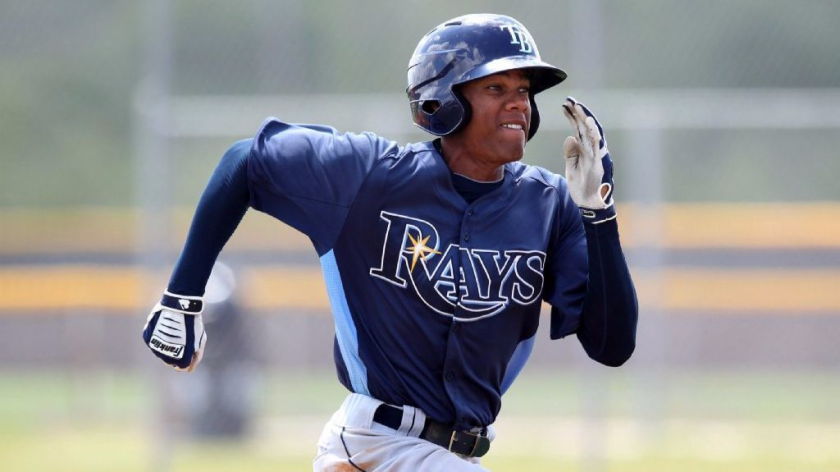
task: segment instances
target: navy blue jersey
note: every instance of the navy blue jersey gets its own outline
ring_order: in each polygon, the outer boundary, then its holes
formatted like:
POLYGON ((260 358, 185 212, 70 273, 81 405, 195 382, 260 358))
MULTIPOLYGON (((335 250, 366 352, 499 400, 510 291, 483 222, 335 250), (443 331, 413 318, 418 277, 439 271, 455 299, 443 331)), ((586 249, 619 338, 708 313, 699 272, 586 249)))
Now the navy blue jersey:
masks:
POLYGON ((431 418, 463 428, 491 425, 499 412, 502 394, 509 387, 531 353, 543 300, 553 306, 551 337, 561 337, 577 331, 587 288, 587 243, 578 208, 571 199, 564 179, 543 169, 518 163, 505 164, 503 184, 470 204, 454 189, 448 166, 430 142, 401 146, 372 134, 340 134, 329 127, 290 125, 271 119, 263 124, 253 141, 248 162, 250 205, 300 230, 312 240, 321 261, 336 328, 335 359, 340 380, 348 389, 396 405, 407 404, 422 408, 431 418))

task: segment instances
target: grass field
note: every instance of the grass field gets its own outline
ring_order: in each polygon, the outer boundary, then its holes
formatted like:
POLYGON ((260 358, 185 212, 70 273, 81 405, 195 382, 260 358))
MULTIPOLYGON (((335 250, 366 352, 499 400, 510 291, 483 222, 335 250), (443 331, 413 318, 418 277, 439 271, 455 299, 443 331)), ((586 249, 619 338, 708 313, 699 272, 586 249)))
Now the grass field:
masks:
MULTIPOLYGON (((495 471, 739 471, 840 471, 840 378, 830 373, 766 373, 686 373, 659 383, 632 382, 628 375, 584 380, 571 373, 550 376, 530 372, 509 392, 497 426, 498 437, 483 464, 495 471)), ((105 373, 70 374, 45 372, 25 375, 7 372, 0 375, 0 470, 5 472, 192 471, 286 472, 308 470, 320 428, 345 394, 330 374, 270 376, 259 380, 255 404, 256 418, 246 439, 222 441, 193 439, 183 432, 189 418, 167 414, 169 421, 163 426, 151 412, 159 397, 141 378, 105 373)))

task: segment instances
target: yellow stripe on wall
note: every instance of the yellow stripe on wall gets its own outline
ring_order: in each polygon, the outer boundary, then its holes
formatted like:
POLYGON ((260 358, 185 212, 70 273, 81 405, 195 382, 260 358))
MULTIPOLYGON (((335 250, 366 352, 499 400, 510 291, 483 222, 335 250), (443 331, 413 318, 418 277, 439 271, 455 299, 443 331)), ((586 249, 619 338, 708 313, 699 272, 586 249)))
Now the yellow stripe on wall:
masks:
POLYGON ((0 267, 0 310, 46 310, 95 308, 119 310, 137 310, 145 300, 141 300, 140 291, 146 277, 144 273, 136 269, 87 266, 25 266, 9 267, 0 267))
POLYGON ((834 270, 754 270, 715 270, 688 268, 668 268, 657 277, 646 273, 636 277, 637 290, 641 305, 657 306, 670 311, 746 312, 761 313, 783 312, 792 314, 822 312, 840 314, 840 271, 834 270))
MULTIPOLYGON (((643 315, 645 309, 658 308, 673 314, 691 311, 725 314, 762 314, 783 313, 787 315, 807 314, 840 315, 840 270, 798 270, 794 271, 734 270, 715 270, 688 268, 668 268, 658 275, 643 272, 634 274, 643 315)), ((63 266, 7 266, 0 269, 0 312, 6 314, 85 309, 113 310, 125 314, 137 314, 149 310, 154 303, 157 292, 148 299, 141 293, 151 287, 165 288, 166 275, 151 275, 131 267, 63 266)), ((279 313, 292 308, 326 312, 329 308, 321 270, 316 267, 263 266, 247 268, 239 274, 240 298, 246 307, 279 313)))
POLYGON ((250 308, 259 309, 276 309, 280 310, 291 307, 329 310, 326 288, 320 268, 257 267, 246 270, 242 273, 243 300, 250 308))
MULTIPOLYGON (((665 248, 807 248, 840 249, 840 203, 821 203, 699 204, 669 204, 656 208, 643 208, 630 203, 619 203, 618 208, 623 244, 628 248, 642 244, 658 244, 665 248)), ((76 208, 71 210, 0 210, 0 254, 132 253, 137 250, 136 243, 139 214, 135 209, 76 208)), ((314 254, 308 239, 297 231, 261 213, 250 211, 232 238, 225 251, 296 251, 314 254)), ((161 225, 169 230, 169 250, 180 250, 191 219, 192 209, 177 209, 161 225)))
POLYGON ((749 249, 800 248, 805 249, 840 248, 840 204, 832 203, 795 204, 791 203, 755 204, 665 204, 659 209, 643 209, 632 205, 618 206, 623 243, 629 247, 642 243, 652 244, 659 240, 662 247, 678 249, 707 248, 749 249))

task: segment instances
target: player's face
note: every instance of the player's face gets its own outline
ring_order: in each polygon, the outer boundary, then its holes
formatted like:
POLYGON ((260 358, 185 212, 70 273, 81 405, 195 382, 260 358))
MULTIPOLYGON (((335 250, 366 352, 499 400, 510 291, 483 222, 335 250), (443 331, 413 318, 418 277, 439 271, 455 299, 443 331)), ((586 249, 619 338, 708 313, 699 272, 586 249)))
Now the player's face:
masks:
POLYGON ((459 133, 471 156, 488 164, 501 165, 505 163, 520 160, 523 156, 531 119, 531 111, 529 95, 530 81, 526 72, 522 70, 513 70, 499 73, 469 82, 462 86, 461 91, 472 107, 472 116, 467 126, 459 133))

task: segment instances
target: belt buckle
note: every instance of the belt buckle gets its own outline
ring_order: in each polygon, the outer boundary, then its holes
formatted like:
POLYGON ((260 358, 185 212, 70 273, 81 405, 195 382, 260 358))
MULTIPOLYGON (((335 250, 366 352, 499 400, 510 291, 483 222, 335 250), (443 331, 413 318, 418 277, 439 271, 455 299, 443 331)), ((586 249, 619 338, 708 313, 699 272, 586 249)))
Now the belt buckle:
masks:
MULTIPOLYGON (((474 457, 475 452, 477 449, 481 435, 466 431, 460 431, 464 434, 473 437, 473 447, 471 451, 468 455, 468 457, 474 457)), ((453 430, 449 441, 448 450, 453 453, 452 449, 453 445, 456 440, 456 435, 460 432, 453 430)))
POLYGON ((452 452, 452 447, 456 439, 457 431, 453 430, 451 436, 450 441, 448 447, 448 451, 452 452))

